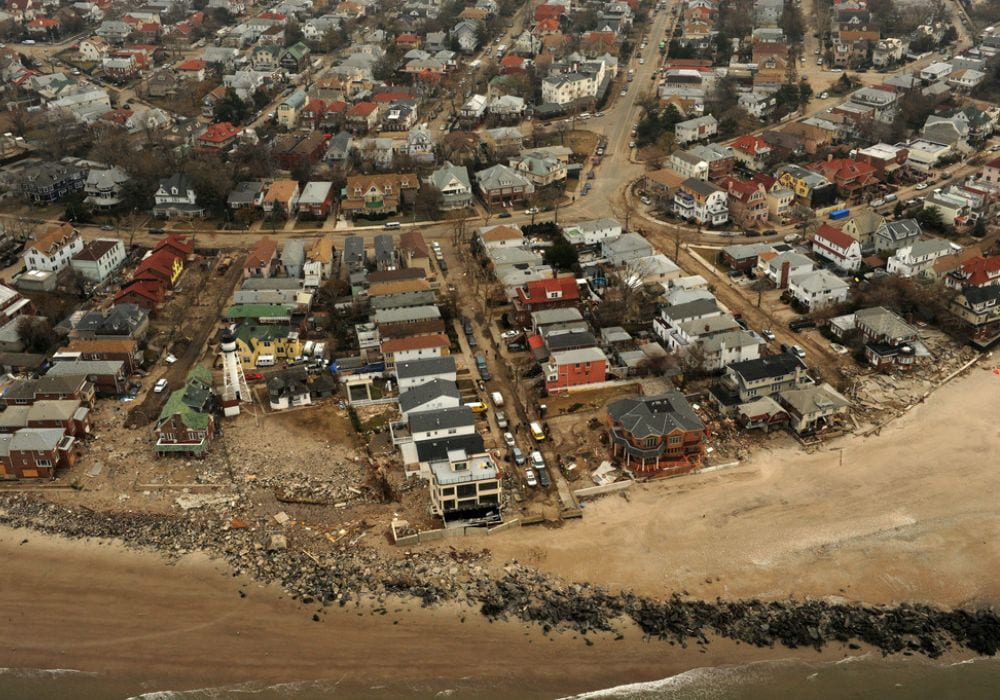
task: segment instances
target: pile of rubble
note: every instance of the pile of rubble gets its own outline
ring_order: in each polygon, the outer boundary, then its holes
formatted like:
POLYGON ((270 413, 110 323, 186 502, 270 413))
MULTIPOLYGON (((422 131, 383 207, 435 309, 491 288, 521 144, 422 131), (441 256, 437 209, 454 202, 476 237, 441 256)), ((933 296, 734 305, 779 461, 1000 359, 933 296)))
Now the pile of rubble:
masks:
POLYGON ((233 501, 187 512, 182 516, 95 511, 62 506, 25 494, 1 494, 0 523, 71 537, 117 538, 130 546, 154 548, 173 558, 199 549, 226 560, 236 573, 245 573, 263 582, 279 582, 290 595, 304 604, 339 605, 365 600, 384 607, 390 595, 418 598, 425 606, 445 601, 460 601, 491 618, 533 621, 545 630, 570 629, 580 632, 614 632, 621 619, 632 619, 647 635, 677 643, 707 643, 710 634, 759 646, 822 647, 828 643, 860 641, 890 653, 920 653, 934 658, 953 647, 991 655, 1000 651, 1000 617, 992 610, 943 610, 922 605, 869 606, 821 601, 698 601, 675 595, 664 602, 585 584, 568 584, 513 562, 498 575, 484 567, 489 553, 434 549, 390 558, 358 543, 365 533, 363 524, 328 534, 289 526, 289 519, 269 517, 245 520, 231 515, 233 501))

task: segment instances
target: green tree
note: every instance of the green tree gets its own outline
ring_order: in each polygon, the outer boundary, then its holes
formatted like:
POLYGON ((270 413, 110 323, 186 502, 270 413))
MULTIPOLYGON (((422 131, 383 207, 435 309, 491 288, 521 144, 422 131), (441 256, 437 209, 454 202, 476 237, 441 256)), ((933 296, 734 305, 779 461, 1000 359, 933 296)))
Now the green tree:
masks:
POLYGON ((916 215, 916 219, 922 228, 940 231, 944 230, 944 222, 942 214, 938 207, 923 207, 916 215))
POLYGON ((235 125, 239 125, 245 123, 249 118, 251 113, 248 106, 233 89, 227 89, 222 99, 215 105, 214 112, 215 121, 220 122, 229 122, 235 125))
POLYGON ((971 232, 972 236, 978 239, 982 239, 987 235, 988 231, 985 219, 981 217, 976 222, 971 232))
POLYGON ((803 80, 799 84, 799 91, 798 102, 801 109, 805 109, 811 100, 814 93, 812 88, 808 81, 803 80))
POLYGON ((297 21, 293 19, 289 19, 285 26, 284 33, 284 46, 288 47, 302 41, 304 37, 301 27, 297 21))
POLYGON ((575 268, 578 263, 578 254, 574 246, 565 241, 561 240, 545 250, 543 257, 544 263, 559 270, 571 270, 575 268))

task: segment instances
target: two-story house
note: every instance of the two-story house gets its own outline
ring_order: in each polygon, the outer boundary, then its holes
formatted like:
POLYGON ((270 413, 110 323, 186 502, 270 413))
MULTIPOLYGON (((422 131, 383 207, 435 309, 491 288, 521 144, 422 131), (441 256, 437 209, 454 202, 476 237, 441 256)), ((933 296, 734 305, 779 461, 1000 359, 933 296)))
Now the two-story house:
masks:
POLYGON ((23 257, 27 269, 51 272, 57 272, 69 265, 72 258, 83 249, 83 241, 78 231, 69 222, 50 225, 45 231, 26 243, 23 257))
POLYGON ((766 190, 762 183, 743 181, 733 177, 726 177, 718 184, 728 192, 728 207, 730 218, 738 225, 745 228, 753 228, 764 225, 767 221, 769 214, 766 190))
POLYGON ((726 190, 712 183, 693 178, 689 178, 682 182, 674 196, 673 207, 674 212, 682 218, 705 226, 720 225, 725 223, 729 220, 728 197, 726 190))
POLYGON ((188 219, 204 216, 204 208, 198 205, 192 181, 188 176, 182 173, 178 173, 168 178, 160 180, 158 188, 154 194, 155 203, 152 212, 154 216, 165 218, 181 218, 188 219))
POLYGON ((123 242, 118 239, 100 238, 88 242, 70 261, 71 267, 82 275, 85 279, 98 284, 103 283, 125 260, 126 252, 123 242))
POLYGON ((855 272, 860 268, 862 259, 860 242, 846 233, 827 224, 822 224, 812 238, 812 249, 813 253, 834 263, 839 269, 850 272, 855 272))
POLYGON ((679 474, 698 468, 702 463, 706 447, 707 428, 680 392, 671 391, 660 395, 624 399, 611 402, 608 406, 609 435, 612 455, 627 469, 642 474, 679 474))
POLYGON ((341 204, 341 209, 347 216, 383 215, 394 214, 415 195, 419 185, 419 181, 416 175, 411 173, 393 173, 380 175, 360 175, 348 177, 344 192, 344 198, 341 204))

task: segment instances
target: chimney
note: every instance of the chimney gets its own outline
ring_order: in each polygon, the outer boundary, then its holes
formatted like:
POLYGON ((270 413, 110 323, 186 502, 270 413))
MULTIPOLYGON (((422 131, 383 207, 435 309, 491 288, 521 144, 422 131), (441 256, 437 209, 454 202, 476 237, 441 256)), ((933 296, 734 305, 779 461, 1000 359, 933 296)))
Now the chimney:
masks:
POLYGON ((786 260, 782 263, 779 288, 786 289, 788 285, 788 281, 790 266, 790 262, 786 260))

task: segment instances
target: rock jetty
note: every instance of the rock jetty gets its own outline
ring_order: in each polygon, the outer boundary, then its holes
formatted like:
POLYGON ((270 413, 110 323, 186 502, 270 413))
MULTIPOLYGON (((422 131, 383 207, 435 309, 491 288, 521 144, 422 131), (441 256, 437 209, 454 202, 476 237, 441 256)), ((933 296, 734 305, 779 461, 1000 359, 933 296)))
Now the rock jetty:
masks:
POLYGON ((117 539, 132 547, 152 548, 173 559, 199 549, 228 562, 235 574, 246 574, 264 583, 278 582, 290 595, 306 604, 338 605, 385 602, 390 595, 417 598, 426 606, 444 602, 461 602, 492 619, 515 619, 535 623, 545 630, 572 630, 578 633, 614 633, 630 620, 648 637, 679 645, 707 644, 713 635, 761 647, 822 648, 831 643, 872 646, 886 654, 903 653, 937 657, 950 649, 994 656, 1000 648, 1000 616, 993 610, 949 610, 918 604, 879 606, 818 600, 794 601, 731 600, 699 601, 677 594, 661 601, 624 592, 614 593, 591 584, 562 582, 531 568, 511 562, 498 574, 484 566, 489 553, 431 549, 390 558, 369 547, 336 544, 317 555, 264 528, 250 528, 216 512, 187 512, 182 515, 100 512, 55 504, 33 495, 0 494, 0 524, 74 538, 117 539))

